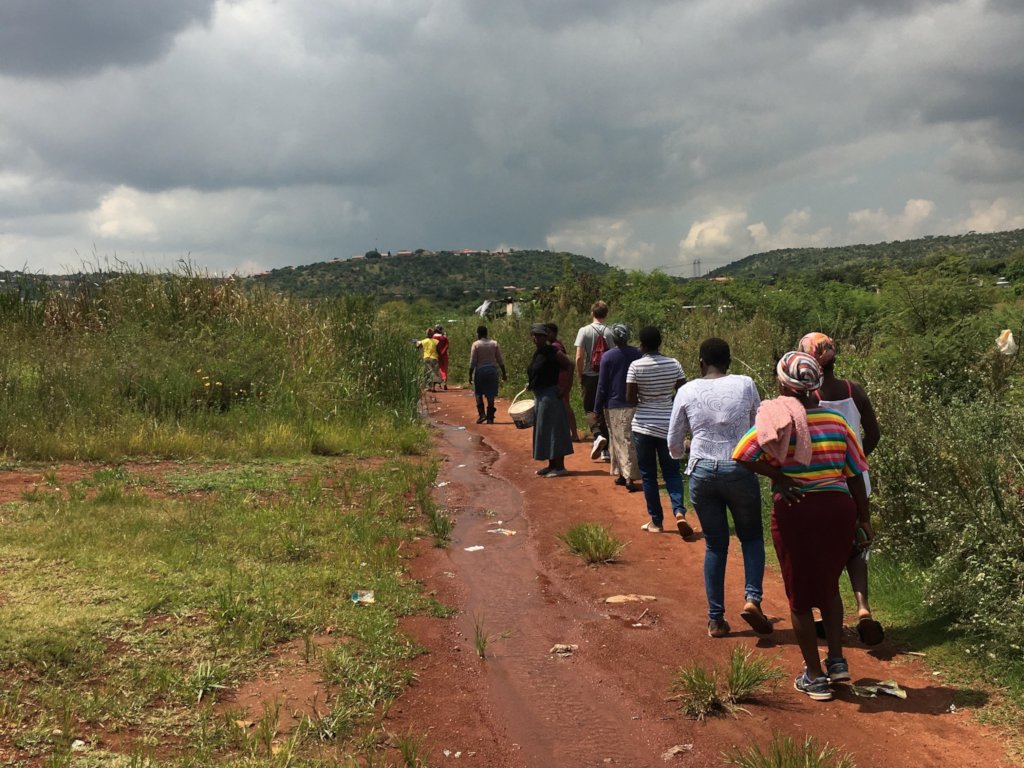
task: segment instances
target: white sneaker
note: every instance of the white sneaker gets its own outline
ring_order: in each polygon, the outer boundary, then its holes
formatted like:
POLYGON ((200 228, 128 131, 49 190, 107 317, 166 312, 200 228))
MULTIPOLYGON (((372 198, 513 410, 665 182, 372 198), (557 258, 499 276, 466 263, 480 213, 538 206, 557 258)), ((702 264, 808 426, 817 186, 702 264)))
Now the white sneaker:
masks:
POLYGON ((607 438, 602 435, 598 435, 593 442, 591 453, 592 460, 597 460, 601 455, 608 443, 607 438))

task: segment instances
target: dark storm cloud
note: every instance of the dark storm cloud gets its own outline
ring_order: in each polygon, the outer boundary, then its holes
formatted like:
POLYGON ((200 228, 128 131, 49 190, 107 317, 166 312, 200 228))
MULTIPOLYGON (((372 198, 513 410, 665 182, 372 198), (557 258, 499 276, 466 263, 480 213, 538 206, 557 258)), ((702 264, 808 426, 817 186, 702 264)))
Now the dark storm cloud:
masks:
POLYGON ((89 0, 82 2, 49 2, 45 0, 4 0, 0 5, 0 74, 45 78, 86 76, 109 66, 131 66, 155 60, 165 53, 178 33, 195 23, 205 23, 210 17, 214 0, 89 0))
POLYGON ((879 17, 879 21, 919 13, 926 13, 935 8, 952 3, 957 0, 777 0, 757 5, 751 19, 751 26, 758 26, 778 33, 821 29, 842 24, 855 16, 879 17))
MULTIPOLYGON (((637 267, 668 262, 693 224, 701 223, 726 254, 759 221, 758 241, 784 246, 775 236, 787 214, 792 239, 844 226, 851 211, 878 212, 859 219, 902 236, 905 201, 924 197, 959 211, 975 200, 1007 199, 1008 216, 1020 195, 1019 166, 1022 14, 1019 4, 906 0, 773 0, 729 4, 713 0, 507 0, 221 0, 214 14, 207 3, 167 3, 103 2, 93 18, 60 21, 31 10, 55 3, 0 4, 0 102, 18 105, 0 116, 0 231, 36 238, 50 220, 74 247, 171 253, 193 250, 219 267, 247 260, 275 266, 364 252, 370 248, 544 246, 619 248, 637 267), (30 16, 47 53, 34 57, 22 40, 30 16), (86 46, 74 34, 104 26, 86 46), (6 22, 22 15, 20 37, 6 22)), ((612 259, 612 249, 587 254, 612 259)))

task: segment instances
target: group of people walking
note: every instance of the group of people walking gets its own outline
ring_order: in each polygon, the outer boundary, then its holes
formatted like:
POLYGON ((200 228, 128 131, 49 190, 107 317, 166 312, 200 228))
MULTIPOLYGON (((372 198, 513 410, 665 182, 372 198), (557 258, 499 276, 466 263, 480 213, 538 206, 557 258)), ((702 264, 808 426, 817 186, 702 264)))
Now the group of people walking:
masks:
POLYGON ((834 376, 835 344, 824 333, 809 333, 777 363, 778 397, 762 401, 751 377, 729 373, 732 360, 729 343, 716 337, 703 340, 699 350, 699 377, 688 382, 679 361, 661 353, 661 330, 650 325, 638 331, 639 346, 631 346, 631 331, 624 323, 608 324, 608 305, 598 301, 592 308, 592 322, 578 331, 575 361, 556 342, 549 323, 530 327, 535 350, 527 375, 536 399, 533 458, 547 463, 536 472, 546 478, 567 476, 564 457, 574 452, 564 377, 576 370, 593 436, 591 459, 601 459, 605 450, 614 482, 632 492, 642 489, 648 518, 641 529, 653 533, 663 532, 665 518, 658 478, 661 472, 677 531, 686 539, 695 532, 687 519, 682 474, 689 476, 689 495, 705 541, 704 569, 709 636, 720 639, 732 631, 726 618, 725 577, 730 538, 729 513, 742 551, 744 575, 743 608, 738 615, 759 635, 771 634, 773 626, 761 608, 765 559, 759 476, 768 477, 772 487, 771 535, 783 577, 792 624, 806 665, 793 684, 814 700, 832 699, 831 684, 851 679, 843 651, 843 610, 838 580, 846 568, 858 603, 858 634, 867 645, 882 642, 882 626, 872 617, 868 600, 866 551, 873 537, 868 503, 867 458, 881 436, 870 400, 860 385, 834 376), (822 662, 816 641, 824 637, 829 651, 822 662))
MULTIPOLYGON (((776 363, 778 397, 762 400, 751 377, 731 373, 731 346, 721 338, 706 338, 699 347, 699 377, 688 382, 680 361, 661 353, 662 334, 654 325, 641 328, 634 347, 629 326, 608 323, 609 307, 601 300, 592 306, 591 321, 576 334, 574 358, 558 338, 557 325, 537 322, 529 328, 535 349, 526 373, 535 400, 532 458, 544 462, 535 475, 547 479, 568 476, 565 460, 580 440, 569 394, 578 379, 590 434, 590 458, 607 462, 615 484, 632 493, 642 491, 647 514, 644 532, 663 533, 666 520, 658 474, 664 482, 675 528, 684 539, 694 536, 684 500, 683 474, 688 476, 689 497, 705 540, 704 574, 709 637, 722 638, 732 631, 726 616, 725 576, 730 539, 729 514, 741 549, 744 577, 742 619, 759 635, 770 635, 774 627, 762 609, 765 553, 759 475, 770 479, 772 498, 770 530, 789 604, 791 621, 805 664, 793 684, 814 700, 832 699, 831 684, 851 679, 843 648, 843 607, 838 585, 846 569, 857 601, 858 635, 868 645, 883 641, 882 627, 872 616, 868 600, 867 549, 874 537, 870 520, 867 460, 881 435, 869 397, 858 383, 835 377, 835 343, 823 333, 809 333, 776 363), (826 639, 827 657, 819 658, 818 637, 826 639)), ((470 372, 480 423, 494 421, 499 378, 508 379, 500 348, 481 325, 470 352, 470 372)))

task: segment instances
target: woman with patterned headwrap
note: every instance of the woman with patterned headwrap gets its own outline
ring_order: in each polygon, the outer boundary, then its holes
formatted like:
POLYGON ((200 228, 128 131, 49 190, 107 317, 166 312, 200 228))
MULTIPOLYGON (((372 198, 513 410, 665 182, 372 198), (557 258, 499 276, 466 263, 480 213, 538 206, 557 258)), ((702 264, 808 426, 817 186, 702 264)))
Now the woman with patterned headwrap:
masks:
MULTIPOLYGON (((828 335, 818 332, 810 332, 800 339, 798 349, 814 356, 823 371, 823 382, 817 394, 820 406, 837 411, 843 415, 853 430, 861 439, 865 457, 869 457, 880 441, 881 433, 871 401, 863 387, 855 381, 836 378, 834 370, 836 353, 835 343, 828 335)), ((857 633, 862 642, 869 645, 876 645, 884 639, 883 626, 873 617, 869 602, 868 579, 868 549, 858 540, 852 544, 846 569, 858 609, 857 633)), ((869 473, 863 474, 866 493, 870 497, 872 488, 869 473)))
POLYGON ((779 360, 776 369, 781 397, 761 403, 754 424, 733 450, 733 459, 773 481, 771 532, 790 605, 792 623, 806 667, 795 681, 796 689, 819 701, 832 699, 830 683, 851 679, 842 650, 843 605, 838 586, 856 529, 860 525, 869 541, 872 535, 867 497, 862 476, 867 467, 859 439, 839 412, 817 406, 816 393, 822 382, 822 370, 813 356, 800 352, 788 352, 779 360), (818 651, 812 609, 818 608, 824 620, 828 650, 823 669, 818 651))

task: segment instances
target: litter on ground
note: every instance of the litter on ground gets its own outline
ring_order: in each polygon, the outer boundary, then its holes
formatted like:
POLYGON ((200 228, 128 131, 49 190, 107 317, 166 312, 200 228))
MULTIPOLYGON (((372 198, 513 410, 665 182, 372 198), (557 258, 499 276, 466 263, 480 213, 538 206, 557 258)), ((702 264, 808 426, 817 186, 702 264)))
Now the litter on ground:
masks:
POLYGON ((655 596, 632 594, 624 594, 620 595, 615 595, 605 598, 604 602, 610 604, 619 604, 631 602, 642 602, 653 601, 657 599, 655 596))
POLYGON ((475 545, 464 548, 466 552, 474 552, 479 551, 484 549, 484 546, 480 545, 475 545))
POLYGON ((548 653, 555 655, 562 656, 568 656, 573 654, 578 649, 578 645, 572 644, 555 644, 548 653))
POLYGON ((907 696, 907 692, 899 686, 895 680, 888 680, 874 684, 861 686, 855 685, 851 685, 851 691, 856 695, 862 697, 873 698, 880 694, 885 694, 906 700, 907 696))
POLYGON ((693 748, 693 744, 681 744, 671 747, 662 754, 662 760, 669 761, 678 756, 690 752, 693 748))
POLYGON ((351 598, 352 602, 357 605, 363 605, 376 603, 373 590, 357 590, 352 593, 351 598))
POLYGON ((491 529, 486 532, 490 533, 494 533, 501 534, 507 536, 515 536, 517 533, 517 531, 509 529, 501 528, 497 528, 495 529, 491 529))

